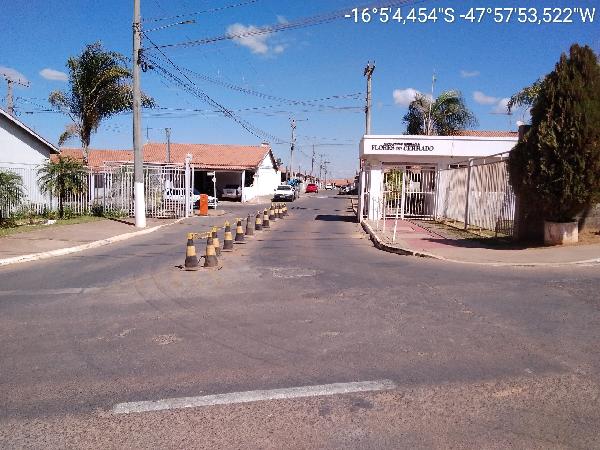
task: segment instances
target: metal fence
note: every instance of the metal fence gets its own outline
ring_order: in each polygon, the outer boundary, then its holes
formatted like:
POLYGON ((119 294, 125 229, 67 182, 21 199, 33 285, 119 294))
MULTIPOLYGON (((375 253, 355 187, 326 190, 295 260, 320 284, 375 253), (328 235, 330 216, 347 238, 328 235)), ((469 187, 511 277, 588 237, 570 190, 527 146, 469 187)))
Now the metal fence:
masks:
POLYGON ((515 196, 509 182, 506 154, 500 154, 482 159, 473 159, 467 162, 467 167, 445 169, 438 172, 437 180, 435 218, 439 220, 450 220, 460 223, 463 228, 468 229, 476 228, 482 230, 488 230, 497 235, 503 235, 512 236, 514 231, 515 196))
MULTIPOLYGON (((63 201, 63 207, 73 214, 77 215, 98 212, 119 215, 134 216, 134 174, 133 164, 120 164, 105 165, 100 170, 88 171, 84 177, 82 193, 77 194, 67 193, 63 201)), ((147 217, 182 217, 186 215, 186 199, 189 213, 193 206, 193 198, 191 186, 193 186, 193 171, 188 170, 186 181, 186 169, 181 166, 143 165, 145 191, 146 213, 147 217), (188 191, 186 196, 186 185, 188 191)), ((33 165, 0 163, 0 171, 7 171, 15 173, 21 177, 25 194, 19 203, 9 203, 8 198, 0 198, 0 210, 3 217, 10 217, 21 213, 40 214, 58 210, 58 199, 54 196, 42 193, 38 184, 38 171, 41 166, 33 165)))

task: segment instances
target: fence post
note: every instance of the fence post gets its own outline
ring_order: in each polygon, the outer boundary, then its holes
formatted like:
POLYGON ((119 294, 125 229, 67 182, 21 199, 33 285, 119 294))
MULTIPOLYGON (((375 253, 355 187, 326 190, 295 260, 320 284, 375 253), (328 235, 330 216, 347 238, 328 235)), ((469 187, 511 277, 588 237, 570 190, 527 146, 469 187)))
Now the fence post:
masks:
POLYGON ((469 222, 469 204, 470 190, 471 178, 473 163, 473 159, 470 157, 467 175, 466 191, 465 206, 464 229, 467 230, 469 222))
POLYGON ((191 157, 191 155, 187 154, 185 160, 185 210, 184 217, 189 217, 189 212, 190 192, 190 176, 189 172, 191 157))
POLYGON ((401 197, 401 220, 404 220, 405 214, 405 203, 406 189, 405 184, 406 172, 402 172, 402 176, 401 197))

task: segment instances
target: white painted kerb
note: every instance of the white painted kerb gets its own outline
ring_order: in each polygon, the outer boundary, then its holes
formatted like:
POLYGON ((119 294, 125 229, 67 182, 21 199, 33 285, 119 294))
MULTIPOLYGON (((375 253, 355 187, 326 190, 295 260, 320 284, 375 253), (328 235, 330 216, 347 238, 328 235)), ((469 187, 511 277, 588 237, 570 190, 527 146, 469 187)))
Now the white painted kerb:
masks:
POLYGON ((260 390, 193 397, 172 398, 155 401, 146 401, 123 403, 115 405, 111 412, 118 414, 123 414, 189 408, 255 402, 259 401, 278 400, 307 397, 324 396, 362 392, 381 391, 395 389, 397 384, 390 380, 378 380, 372 381, 341 383, 268 390, 260 390))

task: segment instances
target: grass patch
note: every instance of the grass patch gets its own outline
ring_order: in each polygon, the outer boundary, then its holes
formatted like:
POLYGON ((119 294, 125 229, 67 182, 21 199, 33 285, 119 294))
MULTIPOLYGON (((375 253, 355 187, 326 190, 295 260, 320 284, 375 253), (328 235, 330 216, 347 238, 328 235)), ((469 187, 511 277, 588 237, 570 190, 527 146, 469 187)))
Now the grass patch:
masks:
POLYGON ((101 217, 89 216, 80 216, 67 219, 57 219, 55 223, 50 225, 45 225, 45 218, 43 223, 28 224, 26 223, 16 225, 18 226, 7 227, 0 225, 0 238, 3 237, 16 234, 25 233, 42 229, 47 229, 50 227, 93 222, 106 219, 101 217))

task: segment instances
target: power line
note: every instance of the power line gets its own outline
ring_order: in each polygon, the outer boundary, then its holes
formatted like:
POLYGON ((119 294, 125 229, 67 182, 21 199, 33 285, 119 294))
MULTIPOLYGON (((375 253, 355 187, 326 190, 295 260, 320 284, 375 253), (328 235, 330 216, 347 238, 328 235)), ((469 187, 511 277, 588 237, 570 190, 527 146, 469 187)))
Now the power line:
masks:
POLYGON ((244 6, 256 3, 261 0, 249 0, 247 1, 223 6, 204 10, 187 13, 180 14, 166 17, 154 18, 147 18, 143 19, 143 22, 154 22, 170 20, 175 20, 187 17, 200 15, 207 13, 212 13, 244 6))
POLYGON ((233 120, 241 126, 247 131, 257 137, 262 139, 266 138, 272 140, 273 142, 283 144, 288 141, 278 138, 246 121, 238 117, 230 110, 216 101, 203 91, 182 71, 180 67, 173 62, 157 45, 156 43, 144 33, 144 35, 148 40, 163 56, 168 62, 180 75, 184 77, 191 86, 187 84, 184 80, 173 74, 163 67, 154 61, 155 65, 149 67, 175 82, 188 91, 210 105, 216 108, 222 113, 233 120))
MULTIPOLYGON (((270 34, 287 30, 303 28, 323 24, 344 18, 349 13, 350 9, 344 9, 323 14, 283 23, 279 23, 263 27, 252 29, 237 33, 229 33, 219 36, 200 39, 177 43, 161 45, 159 48, 183 47, 188 47, 201 45, 223 41, 244 38, 266 34, 270 34)), ((393 7, 401 5, 421 3, 426 0, 393 0, 385 3, 381 2, 370 3, 357 8, 360 9, 368 8, 393 7)))

